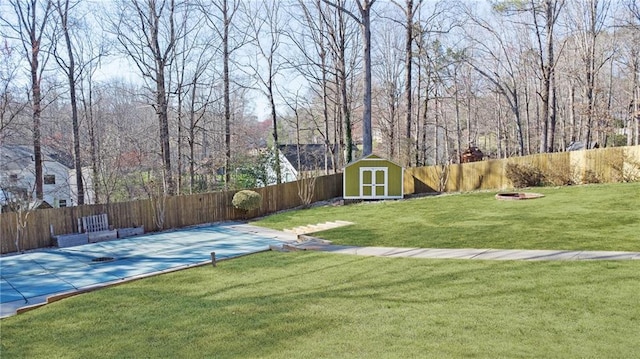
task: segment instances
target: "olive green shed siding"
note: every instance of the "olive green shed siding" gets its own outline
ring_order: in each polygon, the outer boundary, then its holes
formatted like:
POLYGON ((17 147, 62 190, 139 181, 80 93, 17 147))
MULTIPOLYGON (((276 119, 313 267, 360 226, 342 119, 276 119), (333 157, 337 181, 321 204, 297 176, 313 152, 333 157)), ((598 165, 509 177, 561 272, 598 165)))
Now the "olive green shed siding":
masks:
POLYGON ((404 171, 402 167, 392 162, 374 155, 371 155, 350 164, 345 167, 343 181, 344 198, 351 199, 374 199, 397 198, 403 198, 403 177, 404 171))

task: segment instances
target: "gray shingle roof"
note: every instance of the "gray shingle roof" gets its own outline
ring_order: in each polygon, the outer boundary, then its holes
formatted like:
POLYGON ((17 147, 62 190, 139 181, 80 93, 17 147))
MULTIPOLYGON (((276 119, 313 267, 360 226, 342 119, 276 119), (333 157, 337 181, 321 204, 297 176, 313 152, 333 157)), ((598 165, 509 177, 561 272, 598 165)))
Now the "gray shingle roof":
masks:
MULTIPOLYGON (((279 145, 279 150, 293 166, 296 170, 309 171, 318 169, 320 170, 324 170, 326 161, 325 152, 325 144, 302 144, 298 145, 294 144, 286 144, 284 145, 279 145), (300 157, 298 162, 298 152, 300 157), (299 162, 301 166, 297 166, 299 162)), ((328 162, 327 165, 329 170, 333 170, 333 162, 329 154, 328 162)), ((334 148, 334 154, 335 152, 335 146, 334 148)))
MULTIPOLYGON (((12 172, 24 170, 24 169, 33 167, 34 155, 32 146, 22 145, 4 145, 0 147, 0 171, 12 172)), ((47 161, 58 162, 69 168, 73 168, 73 163, 72 159, 49 148, 43 146, 42 150, 43 156, 43 161, 47 161)))

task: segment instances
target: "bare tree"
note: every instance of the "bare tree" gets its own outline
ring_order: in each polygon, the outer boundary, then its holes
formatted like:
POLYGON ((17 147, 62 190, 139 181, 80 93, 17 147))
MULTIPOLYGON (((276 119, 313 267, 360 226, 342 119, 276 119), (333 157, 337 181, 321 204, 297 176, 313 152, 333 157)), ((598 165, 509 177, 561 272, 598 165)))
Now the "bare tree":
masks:
MULTIPOLYGON (((83 60, 83 70, 79 74, 79 80, 77 84, 80 99, 81 113, 81 118, 85 125, 88 143, 88 155, 90 160, 92 189, 93 198, 87 198, 85 194, 85 202, 89 199, 98 204, 100 200, 100 187, 96 185, 100 182, 99 173, 99 134, 95 117, 94 98, 96 92, 95 85, 95 75, 100 66, 101 59, 107 55, 109 51, 109 47, 102 31, 99 36, 83 36, 83 44, 80 56, 83 60)), ((83 30, 89 31, 88 27, 83 30)), ((88 35, 87 33, 83 31, 84 34, 88 35)))
POLYGON ((18 75, 17 54, 14 48, 10 47, 6 41, 0 48, 0 145, 2 145, 6 140, 17 136, 20 118, 28 104, 28 103, 18 96, 18 89, 16 85, 16 79, 18 75))
POLYGON ((93 113, 95 124, 98 173, 96 187, 100 188, 101 202, 114 202, 138 198, 147 198, 144 188, 144 182, 140 180, 140 171, 152 172, 160 175, 154 177, 158 189, 163 189, 162 164, 157 161, 157 148, 155 135, 157 127, 157 115, 154 109, 146 104, 147 100, 146 96, 140 94, 140 88, 127 83, 113 81, 101 85, 95 92, 94 97, 93 113))
POLYGON ((234 19, 241 4, 240 0, 217 0, 213 1, 200 1, 200 5, 207 20, 207 25, 216 32, 222 41, 222 54, 223 70, 222 74, 223 86, 224 125, 225 175, 225 186, 228 187, 230 181, 232 153, 231 138, 231 119, 232 111, 230 83, 231 83, 230 68, 233 53, 244 45, 246 34, 237 34, 238 38, 232 38, 234 19))
POLYGON ((161 156, 163 165, 164 193, 168 195, 176 194, 171 162, 169 123, 168 110, 168 69, 174 61, 174 49, 177 39, 184 34, 178 32, 177 21, 180 4, 173 0, 146 1, 140 0, 119 0, 117 17, 111 20, 112 30, 115 34, 123 52, 133 61, 145 80, 149 80, 153 85, 154 100, 152 105, 156 112, 160 131, 160 140, 161 156))
MULTIPOLYGON (((330 83, 330 79, 336 75, 334 70, 332 74, 332 59, 337 57, 332 55, 336 47, 331 45, 332 32, 329 28, 330 21, 323 6, 327 6, 320 0, 309 3, 303 0, 298 0, 298 9, 292 8, 291 19, 298 20, 300 31, 293 30, 288 32, 289 38, 299 51, 299 56, 294 56, 287 60, 293 67, 297 71, 310 82, 309 91, 318 98, 321 105, 321 116, 314 116, 314 108, 307 109, 314 121, 317 132, 323 137, 325 148, 325 165, 332 161, 334 171, 336 170, 335 159, 336 146, 331 144, 338 142, 336 138, 338 118, 330 116, 331 106, 336 103, 335 99, 337 92, 335 83, 330 83), (302 11, 303 16, 297 16, 296 10, 302 11)), ((324 171, 329 174, 327 166, 324 171)))
POLYGON ((454 116, 455 124, 455 163, 460 163, 462 152, 462 138, 461 115, 461 111, 460 106, 462 102, 461 95, 462 91, 461 86, 461 75, 464 57, 462 51, 458 52, 455 52, 450 49, 448 55, 451 61, 447 67, 447 77, 451 85, 446 87, 450 97, 453 97, 454 116))
MULTIPOLYGON (((330 21, 328 16, 325 18, 327 22, 327 30, 329 34, 329 42, 331 46, 334 65, 334 69, 335 85, 339 94, 336 98, 336 110, 339 125, 337 127, 341 133, 340 137, 340 147, 344 149, 344 163, 350 163, 353 159, 353 155, 355 148, 352 133, 352 126, 353 122, 351 104, 349 93, 349 81, 347 51, 348 28, 343 11, 338 10, 334 20, 330 21)), ((340 1, 336 3, 341 7, 344 2, 340 1)))
POLYGON ((469 14, 469 18, 475 26, 473 28, 469 27, 468 35, 472 40, 475 49, 474 53, 466 56, 466 61, 479 73, 494 85, 499 94, 504 97, 513 115, 518 144, 518 155, 525 154, 523 128, 521 113, 519 84, 520 80, 518 71, 521 67, 520 58, 519 39, 515 35, 518 28, 509 28, 513 31, 507 31, 507 25, 503 21, 498 29, 476 16, 469 14), (513 42, 509 42, 509 38, 513 39, 513 42))
POLYGON ((282 179, 278 149, 279 144, 278 129, 278 119, 275 98, 277 91, 276 87, 277 77, 282 74, 284 63, 280 58, 284 27, 287 20, 281 10, 279 0, 264 0, 256 3, 256 7, 249 14, 249 26, 252 32, 251 37, 256 50, 256 57, 246 64, 251 68, 252 75, 258 84, 260 91, 267 97, 273 129, 272 135, 273 141, 273 151, 275 162, 276 183, 281 183, 282 179))
POLYGON ((416 158, 416 165, 427 165, 427 140, 430 93, 433 86, 432 76, 433 70, 433 63, 430 59, 429 52, 429 46, 427 37, 428 33, 419 26, 416 42, 417 44, 417 69, 418 73, 417 90, 418 95, 417 100, 419 106, 417 106, 417 125, 416 158))
POLYGON ((631 18, 626 27, 629 29, 631 41, 627 42, 629 55, 628 66, 632 74, 631 88, 630 93, 631 93, 628 112, 628 123, 627 144, 630 145, 633 143, 637 146, 640 142, 640 44, 640 4, 634 0, 628 0, 627 7, 631 18), (635 137, 635 143, 631 140, 635 137))
POLYGON ((586 103, 584 107, 584 115, 586 118, 586 134, 584 140, 587 145, 592 142, 596 102, 595 93, 598 73, 605 64, 610 60, 611 56, 599 57, 597 53, 598 45, 598 41, 604 31, 604 27, 610 6, 610 1, 606 0, 586 0, 577 3, 573 3, 569 10, 575 10, 568 16, 568 20, 576 31, 575 38, 582 62, 583 69, 584 69, 582 82, 584 85, 584 100, 586 103))
POLYGON ((363 157, 372 153, 372 129, 371 125, 372 91, 371 60, 371 9, 377 0, 360 0, 356 1, 359 12, 359 16, 357 16, 343 6, 335 2, 323 0, 326 3, 337 8, 355 20, 361 27, 363 38, 364 82, 363 107, 363 157))
POLYGON ((222 18, 223 22, 222 31, 223 61, 224 102, 225 146, 225 186, 228 186, 230 181, 231 157, 231 114, 230 91, 230 84, 229 65, 231 53, 229 46, 229 33, 231 22, 235 13, 238 8, 238 3, 234 1, 230 10, 227 0, 223 0, 222 5, 218 7, 222 14, 222 18))
POLYGON ((43 199, 43 172, 42 163, 43 159, 41 139, 42 88, 41 87, 42 75, 49 57, 47 51, 49 44, 42 41, 53 11, 53 4, 51 0, 40 1, 36 0, 23 1, 19 0, 9 0, 10 4, 15 13, 16 18, 0 18, 0 19, 9 30, 7 36, 20 42, 23 48, 25 57, 29 65, 31 85, 30 91, 33 126, 33 139, 35 174, 35 194, 37 199, 43 199))
POLYGON ((78 111, 76 84, 78 80, 80 71, 76 67, 76 56, 71 33, 70 12, 78 3, 71 4, 69 0, 57 0, 55 6, 58 17, 61 34, 64 39, 64 46, 66 49, 66 57, 58 52, 57 43, 54 42, 54 51, 55 59, 66 76, 69 88, 69 95, 71 107, 71 113, 73 140, 73 150, 75 169, 77 197, 77 204, 82 206, 85 202, 85 195, 80 147, 80 129, 78 111))
MULTIPOLYGON (((37 209, 38 202, 32 201, 33 192, 33 188, 22 193, 11 193, 1 185, 0 190, 4 198, 8 200, 6 207, 15 217, 15 234, 13 240, 17 252, 23 252, 22 243, 25 237, 25 231, 27 227, 30 215, 33 211, 37 209)), ((3 208, 0 205, 0 210, 3 208)))
POLYGON ((539 62, 542 72, 543 83, 541 96, 542 104, 542 122, 540 145, 540 152, 553 152, 554 148, 554 141, 556 122, 555 73, 554 30, 557 21, 564 4, 564 0, 544 0, 540 10, 535 1, 531 0, 531 7, 536 37, 538 42, 539 58, 539 62), (538 22, 540 12, 543 12, 542 18, 544 19, 544 33, 538 22), (543 48, 542 41, 543 37, 545 40, 545 45, 543 48))
POLYGON ((211 64, 210 59, 206 57, 206 51, 204 51, 200 54, 205 56, 199 56, 196 61, 196 66, 192 74, 189 86, 190 93, 188 96, 188 136, 187 134, 189 153, 188 159, 189 161, 189 193, 193 193, 195 184, 196 148, 198 133, 205 133, 206 129, 203 123, 214 96, 213 86, 206 87, 205 83, 201 83, 201 79, 205 74, 207 67, 211 64))
POLYGON ((562 10, 565 4, 565 0, 528 0, 528 2, 521 2, 501 1, 493 4, 494 10, 508 14, 531 14, 531 25, 534 33, 537 50, 538 64, 541 76, 541 84, 540 95, 542 110, 540 117, 540 152, 552 152, 554 148, 554 141, 556 121, 555 74, 556 57, 555 50, 555 28, 562 10))
POLYGON ((148 197, 148 200, 152 208, 154 224, 156 225, 156 230, 160 231, 164 229, 166 216, 166 211, 167 197, 164 191, 164 185, 158 184, 154 179, 155 175, 152 171, 144 175, 140 174, 140 181, 143 185, 143 187, 148 197))
MULTIPOLYGON (((322 123, 316 120, 318 132, 322 134, 325 144, 325 155, 333 160, 337 152, 343 152, 342 160, 335 158, 337 162, 351 162, 354 151, 354 144, 352 134, 352 99, 355 87, 351 85, 353 66, 350 62, 349 43, 355 39, 354 33, 347 23, 346 16, 343 12, 321 0, 317 0, 312 3, 306 1, 298 0, 298 6, 291 11, 291 18, 299 24, 288 31, 288 37, 299 50, 296 54, 288 57, 287 62, 310 83, 310 90, 318 99, 322 114, 322 123), (303 16, 299 16, 295 11, 301 11, 303 16), (333 141, 337 146, 330 145, 333 141)), ((335 3, 339 6, 344 6, 345 0, 340 0, 335 3)))
POLYGON ((404 145, 401 140, 400 127, 400 122, 401 112, 400 105, 403 85, 402 82, 403 78, 402 74, 403 68, 403 46, 402 39, 394 35, 391 24, 386 24, 380 27, 380 34, 378 38, 381 45, 376 52, 376 66, 372 69, 377 81, 373 94, 375 102, 374 107, 377 113, 376 121, 383 137, 382 147, 386 149, 386 156, 394 160, 405 153, 399 153, 398 149, 404 145))
MULTIPOLYGON (((438 111, 434 111, 433 103, 438 102, 436 107, 440 106, 441 89, 437 89, 442 83, 442 75, 448 63, 443 47, 449 33, 461 23, 461 19, 457 16, 458 2, 450 0, 446 1, 428 2, 419 1, 415 7, 413 16, 412 43, 416 45, 411 54, 405 56, 405 78, 408 72, 417 72, 412 77, 416 76, 415 89, 412 89, 411 112, 415 119, 415 127, 411 123, 413 135, 408 141, 413 142, 413 162, 418 165, 436 161, 443 156, 436 154, 429 156, 429 150, 442 151, 436 148, 441 142, 438 134, 443 130, 434 124, 439 119, 438 111), (411 71, 407 70, 406 57, 411 57, 413 63, 411 71), (435 136, 430 139, 431 133, 435 136), (417 66, 413 71, 413 65, 417 66)), ((407 14, 405 5, 404 32, 408 25, 407 14)), ((405 35, 405 48, 407 39, 405 35)), ((407 158, 408 163, 412 160, 407 158)), ((405 82, 405 93, 407 87, 405 82)), ((411 83, 415 83, 412 78, 411 83)))
POLYGON ((413 146, 412 141, 413 135, 412 130, 413 98, 413 88, 412 84, 413 74, 413 46, 415 35, 415 28, 414 19, 422 4, 422 0, 418 0, 415 4, 413 0, 405 0, 404 7, 396 1, 391 1, 397 6, 403 9, 405 14, 405 22, 404 26, 405 34, 405 66, 404 70, 405 74, 405 108, 405 129, 406 143, 404 144, 405 154, 405 165, 410 167, 412 158, 411 153, 413 146))
POLYGON ((175 48, 176 58, 174 66, 175 72, 175 87, 176 109, 178 122, 177 151, 177 170, 178 178, 177 185, 178 193, 183 192, 183 174, 186 160, 188 179, 188 192, 193 193, 195 185, 197 160, 196 155, 197 146, 202 144, 200 138, 208 130, 204 122, 215 91, 213 81, 216 77, 215 73, 210 70, 215 59, 219 54, 219 39, 212 37, 205 25, 205 18, 197 7, 186 7, 184 17, 190 20, 181 22, 183 36, 178 40, 175 48), (187 150, 184 154, 185 141, 187 150))

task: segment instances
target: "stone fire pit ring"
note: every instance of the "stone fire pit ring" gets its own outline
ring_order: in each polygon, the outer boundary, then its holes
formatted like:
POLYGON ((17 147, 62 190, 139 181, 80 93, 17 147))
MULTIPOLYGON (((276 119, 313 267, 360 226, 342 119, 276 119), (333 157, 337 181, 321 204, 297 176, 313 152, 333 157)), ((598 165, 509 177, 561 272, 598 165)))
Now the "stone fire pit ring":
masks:
POLYGON ((523 192, 507 192, 503 193, 499 193, 494 196, 498 200, 519 200, 534 199, 544 197, 544 195, 539 193, 523 192))

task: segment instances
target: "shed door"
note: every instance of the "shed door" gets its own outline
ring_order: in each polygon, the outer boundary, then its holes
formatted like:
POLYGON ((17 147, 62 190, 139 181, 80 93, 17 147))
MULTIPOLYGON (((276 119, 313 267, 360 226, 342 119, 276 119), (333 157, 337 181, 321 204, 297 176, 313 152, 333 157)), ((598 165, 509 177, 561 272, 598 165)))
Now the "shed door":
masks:
POLYGON ((388 168, 384 167, 362 167, 360 170, 360 197, 365 198, 380 198, 387 197, 388 191, 388 168))

